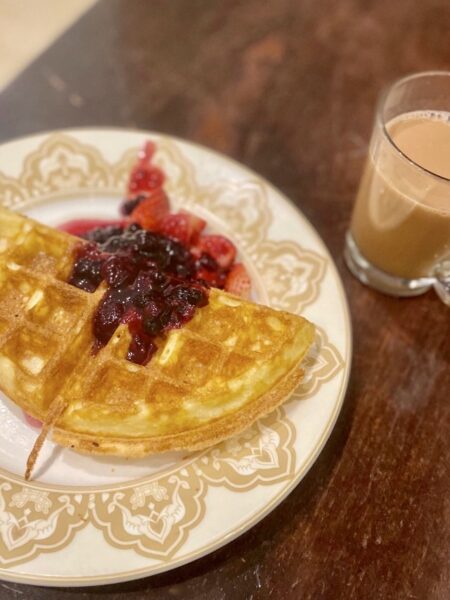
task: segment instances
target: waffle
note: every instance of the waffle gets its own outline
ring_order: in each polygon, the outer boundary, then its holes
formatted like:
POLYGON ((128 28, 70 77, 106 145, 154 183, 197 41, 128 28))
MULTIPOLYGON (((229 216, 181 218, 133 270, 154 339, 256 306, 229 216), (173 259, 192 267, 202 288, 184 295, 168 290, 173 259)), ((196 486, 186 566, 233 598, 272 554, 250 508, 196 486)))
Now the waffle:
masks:
POLYGON ((158 350, 145 367, 126 360, 130 336, 127 325, 120 325, 106 346, 94 356, 92 352, 92 319, 105 288, 90 294, 66 283, 73 263, 73 250, 80 240, 48 227, 0 207, 0 389, 29 414, 45 423, 28 463, 28 478, 40 446, 50 429, 55 442, 83 453, 135 457, 171 450, 197 450, 214 444, 242 430, 284 401, 296 387, 303 375, 299 365, 314 338, 314 327, 304 318, 253 303, 216 289, 210 289, 208 305, 198 310, 191 322, 158 340, 158 350))

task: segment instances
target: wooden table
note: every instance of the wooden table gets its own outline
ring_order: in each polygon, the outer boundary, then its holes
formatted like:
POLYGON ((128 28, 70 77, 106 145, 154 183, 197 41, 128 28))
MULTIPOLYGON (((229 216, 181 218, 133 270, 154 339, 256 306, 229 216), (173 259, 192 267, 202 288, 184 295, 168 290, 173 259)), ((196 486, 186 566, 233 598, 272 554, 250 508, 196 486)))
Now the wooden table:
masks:
POLYGON ((450 67, 449 0, 358 0, 102 0, 0 95, 0 137, 4 140, 38 131, 77 125, 111 125, 152 129, 192 139, 230 155, 270 179, 300 207, 322 236, 336 260, 349 297, 354 327, 354 356, 351 381, 343 411, 328 444, 307 477, 275 511, 245 535, 215 553, 175 571, 141 581, 90 590, 55 590, 12 584, 0 585, 0 598, 65 599, 79 598, 226 599, 434 600, 450 598, 449 552, 450 548, 450 312, 431 292, 417 299, 390 299, 361 286, 347 271, 342 260, 343 240, 367 147, 376 96, 384 85, 407 72, 450 67))

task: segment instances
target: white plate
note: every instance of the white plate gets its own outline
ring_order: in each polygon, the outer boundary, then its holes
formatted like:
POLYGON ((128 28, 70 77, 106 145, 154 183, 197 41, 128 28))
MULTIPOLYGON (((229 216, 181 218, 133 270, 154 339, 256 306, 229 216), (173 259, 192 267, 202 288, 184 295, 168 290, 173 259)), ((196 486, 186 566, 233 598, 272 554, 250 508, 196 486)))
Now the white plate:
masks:
POLYGON ((174 207, 182 206, 206 218, 212 229, 225 233, 235 242, 255 284, 255 299, 306 316, 317 325, 318 333, 314 349, 307 360, 305 380, 289 402, 239 436, 216 447, 190 455, 175 453, 133 461, 82 456, 47 442, 34 481, 25 482, 22 477, 26 458, 37 433, 8 399, 0 394, 0 579, 44 585, 94 585, 139 578, 171 569, 208 553, 235 538, 264 517, 293 489, 312 465, 331 432, 343 402, 351 361, 351 334, 347 304, 335 265, 313 227, 278 191, 254 173, 231 160, 199 146, 157 134, 115 129, 78 129, 29 137, 0 146, 0 202, 51 225, 78 217, 114 217, 138 148, 150 137, 158 143, 156 161, 167 173, 166 187, 174 207))

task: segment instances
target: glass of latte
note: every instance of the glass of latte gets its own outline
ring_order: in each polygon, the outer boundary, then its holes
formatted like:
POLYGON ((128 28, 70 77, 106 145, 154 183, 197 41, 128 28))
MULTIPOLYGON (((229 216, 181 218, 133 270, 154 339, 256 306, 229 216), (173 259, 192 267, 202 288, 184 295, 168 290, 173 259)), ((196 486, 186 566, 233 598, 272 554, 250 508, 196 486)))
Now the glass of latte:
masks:
POLYGON ((367 159, 354 206, 350 227, 346 237, 345 256, 348 267, 363 283, 388 294, 399 296, 419 295, 434 286, 443 301, 450 305, 450 72, 426 72, 403 78, 391 86, 381 97, 377 110, 367 159))

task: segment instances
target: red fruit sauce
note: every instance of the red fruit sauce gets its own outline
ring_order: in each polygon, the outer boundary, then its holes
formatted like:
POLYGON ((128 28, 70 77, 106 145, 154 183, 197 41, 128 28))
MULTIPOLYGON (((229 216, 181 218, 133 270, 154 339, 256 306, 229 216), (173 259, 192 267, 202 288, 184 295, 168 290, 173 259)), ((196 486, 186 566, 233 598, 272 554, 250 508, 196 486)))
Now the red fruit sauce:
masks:
POLYGON ((126 223, 122 220, 89 219, 74 219, 66 222, 58 226, 58 229, 73 235, 81 237, 94 229, 114 226, 121 227, 126 223))
MULTIPOLYGON (((128 325, 132 337, 127 356, 128 360, 145 365, 157 349, 156 338, 172 329, 179 328, 194 316, 196 308, 207 305, 208 299, 205 282, 198 280, 199 262, 182 244, 166 236, 142 229, 136 223, 126 227, 115 225, 98 228, 85 233, 88 243, 79 243, 69 283, 88 292, 94 292, 103 280, 108 286, 94 316, 93 328, 95 339, 94 352, 105 346, 121 322, 128 325)), ((213 268, 220 270, 214 260, 213 268)))
POLYGON ((71 221, 59 226, 62 230, 83 238, 75 252, 75 260, 69 280, 70 284, 93 294, 103 281, 107 287, 94 316, 93 331, 95 339, 93 352, 105 346, 121 323, 127 324, 131 335, 127 358, 138 364, 146 364, 157 349, 156 339, 171 329, 179 328, 194 316, 196 308, 204 306, 208 303, 208 288, 212 286, 222 289, 226 286, 227 278, 233 267, 236 251, 234 245, 222 236, 200 235, 206 224, 204 220, 188 213, 170 213, 169 200, 162 187, 165 179, 164 173, 152 163, 156 145, 149 141, 139 153, 137 163, 130 173, 127 196, 120 209, 122 220, 98 220, 86 219, 71 221))

